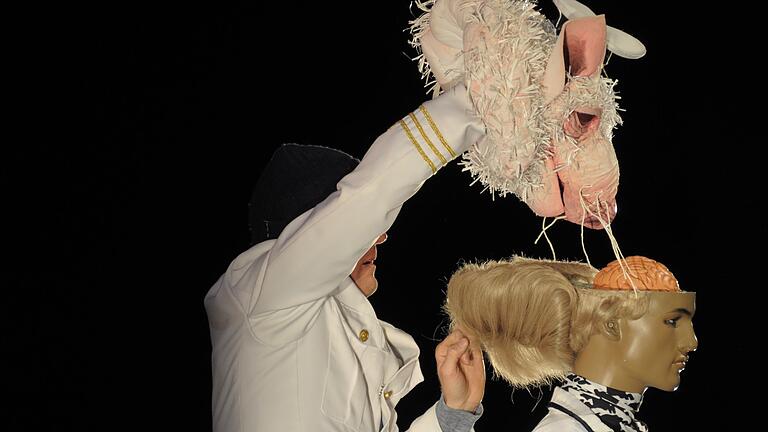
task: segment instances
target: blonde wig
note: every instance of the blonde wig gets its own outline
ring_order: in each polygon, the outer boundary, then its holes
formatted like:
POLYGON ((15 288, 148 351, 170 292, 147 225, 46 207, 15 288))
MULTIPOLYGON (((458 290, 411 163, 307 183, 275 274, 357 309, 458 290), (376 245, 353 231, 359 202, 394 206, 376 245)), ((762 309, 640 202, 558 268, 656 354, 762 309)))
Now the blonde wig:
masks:
POLYGON ((601 324, 622 318, 637 319, 647 311, 649 300, 645 293, 622 290, 592 289, 592 283, 598 271, 589 265, 577 262, 550 261, 516 257, 503 261, 490 261, 480 264, 465 264, 453 274, 448 284, 445 308, 453 326, 457 326, 480 345, 487 354, 496 376, 502 378, 515 387, 526 387, 547 384, 571 372, 576 354, 583 348, 590 337, 599 331, 601 324))

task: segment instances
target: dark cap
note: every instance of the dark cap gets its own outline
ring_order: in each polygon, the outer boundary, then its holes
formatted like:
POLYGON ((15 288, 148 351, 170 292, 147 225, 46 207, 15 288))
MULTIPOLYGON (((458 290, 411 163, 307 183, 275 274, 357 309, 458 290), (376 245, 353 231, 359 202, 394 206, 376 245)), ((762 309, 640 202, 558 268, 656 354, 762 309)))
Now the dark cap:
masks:
POLYGON ((355 169, 360 161, 343 151, 320 146, 292 144, 284 144, 275 151, 262 173, 254 188, 249 205, 249 222, 251 234, 251 245, 270 239, 277 238, 287 224, 300 215, 318 204, 336 190, 336 184, 346 175, 355 169))

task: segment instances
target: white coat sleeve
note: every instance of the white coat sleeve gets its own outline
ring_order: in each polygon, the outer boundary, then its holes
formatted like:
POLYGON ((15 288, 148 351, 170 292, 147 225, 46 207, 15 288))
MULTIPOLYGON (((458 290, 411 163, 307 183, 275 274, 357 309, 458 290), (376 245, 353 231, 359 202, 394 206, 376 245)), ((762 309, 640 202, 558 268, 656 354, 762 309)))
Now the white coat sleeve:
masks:
POLYGON ((414 420, 406 432, 442 432, 437 419, 436 410, 436 404, 435 404, 427 410, 424 414, 414 420))
MULTIPOLYGON (((445 431, 441 429, 437 416, 437 403, 436 403, 431 407, 422 415, 414 420, 406 432, 452 432, 450 431, 445 431)), ((474 432, 474 428, 470 428, 470 432, 474 432)))
POLYGON ((289 224, 277 239, 268 256, 261 277, 240 279, 250 281, 259 281, 248 305, 250 315, 297 306, 330 295, 351 272, 359 258, 370 248, 377 237, 388 230, 393 223, 403 203, 417 192, 425 180, 479 139, 484 132, 484 126, 474 110, 464 87, 457 86, 435 99, 427 102, 397 123, 375 140, 357 168, 338 183, 337 190, 321 203, 289 224))

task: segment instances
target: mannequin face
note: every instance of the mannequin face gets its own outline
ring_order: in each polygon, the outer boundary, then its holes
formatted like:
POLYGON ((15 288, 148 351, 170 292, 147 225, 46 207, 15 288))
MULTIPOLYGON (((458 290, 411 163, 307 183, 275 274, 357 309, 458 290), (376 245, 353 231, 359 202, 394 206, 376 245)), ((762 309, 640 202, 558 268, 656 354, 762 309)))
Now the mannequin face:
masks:
POLYGON ((377 257, 377 246, 387 240, 387 233, 382 233, 376 240, 373 245, 360 259, 357 263, 350 276, 362 293, 367 297, 371 296, 377 289, 378 283, 375 277, 375 270, 376 268, 375 261, 377 257))
POLYGON ((617 322, 621 332, 614 347, 617 351, 617 375, 624 375, 623 381, 630 383, 631 391, 643 391, 647 387, 653 387, 661 390, 672 391, 676 390, 680 383, 680 373, 684 368, 688 358, 688 353, 696 350, 698 342, 693 328, 692 319, 695 312, 695 292, 655 292, 650 294, 649 310, 640 318, 635 320, 622 319, 617 322))

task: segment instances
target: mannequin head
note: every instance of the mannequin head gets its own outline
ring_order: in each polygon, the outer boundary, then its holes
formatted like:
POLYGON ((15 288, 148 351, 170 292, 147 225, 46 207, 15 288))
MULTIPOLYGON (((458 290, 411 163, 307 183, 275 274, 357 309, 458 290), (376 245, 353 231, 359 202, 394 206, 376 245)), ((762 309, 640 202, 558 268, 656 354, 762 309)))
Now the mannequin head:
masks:
POLYGON ((647 301, 646 311, 638 318, 625 317, 598 322, 599 326, 576 355, 573 371, 595 382, 624 391, 641 393, 648 387, 669 391, 676 390, 680 382, 680 372, 684 369, 689 353, 697 348, 697 340, 693 329, 692 318, 695 311, 695 293, 655 292, 643 294, 647 301))
POLYGON ((516 387, 539 385, 573 372, 606 386, 626 391, 641 392, 649 386, 672 392, 679 384, 679 372, 684 367, 688 352, 696 349, 697 344, 691 320, 695 310, 695 293, 680 292, 677 282, 667 269, 655 261, 640 257, 631 257, 626 260, 631 281, 626 279, 621 268, 613 263, 600 272, 586 264, 516 258, 512 260, 465 265, 454 274, 449 282, 446 309, 452 320, 482 344, 497 374, 516 387))
MULTIPOLYGON (((592 289, 582 290, 582 297, 592 297, 590 301, 600 308, 605 306, 605 298, 616 295, 624 300, 617 300, 631 306, 635 302, 636 312, 625 313, 602 317, 583 345, 578 347, 574 367, 574 372, 587 378, 613 388, 631 392, 642 392, 648 387, 669 391, 675 391, 680 382, 680 372, 684 369, 689 353, 697 348, 697 341, 692 322, 695 311, 695 293, 682 292, 677 281, 669 270, 658 262, 642 257, 631 257, 626 260, 627 269, 623 270, 615 260, 596 275, 592 289)), ((581 317, 581 321, 590 321, 589 317, 581 317)))

